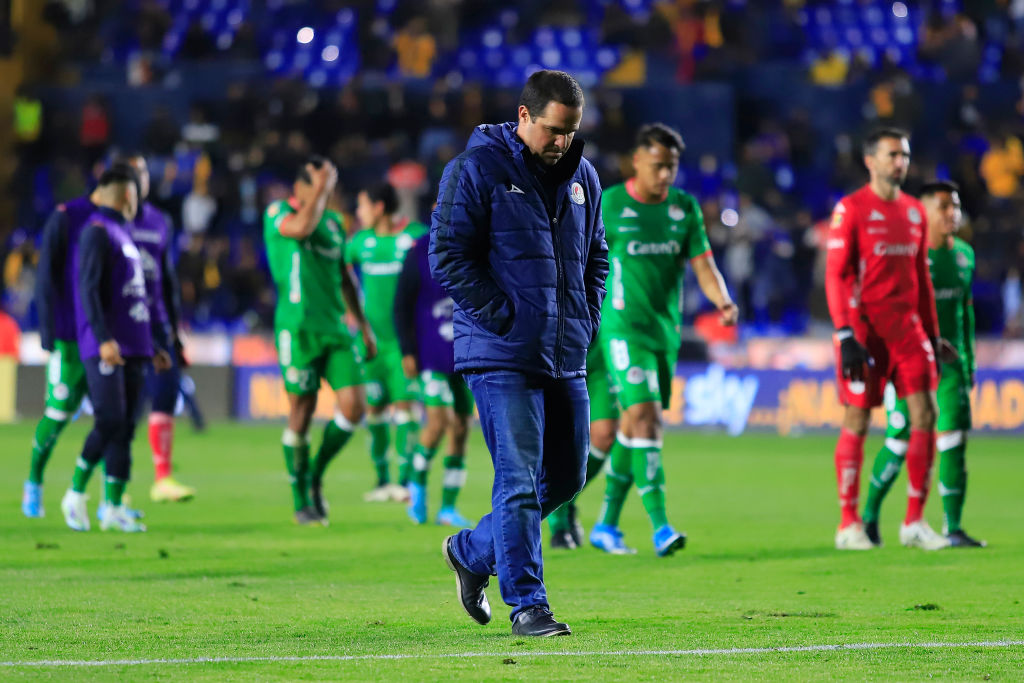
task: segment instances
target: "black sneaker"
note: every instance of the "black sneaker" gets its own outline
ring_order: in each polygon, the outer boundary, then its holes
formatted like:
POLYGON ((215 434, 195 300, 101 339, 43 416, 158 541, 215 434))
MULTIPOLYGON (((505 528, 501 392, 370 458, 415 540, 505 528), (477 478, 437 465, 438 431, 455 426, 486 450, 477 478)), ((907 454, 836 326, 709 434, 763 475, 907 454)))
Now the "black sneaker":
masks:
POLYGON ((313 526, 326 525, 326 519, 320 516, 318 512, 311 506, 307 506, 295 512, 294 520, 297 525, 304 526, 313 526))
POLYGON ((878 522, 877 521, 864 522, 864 530, 867 537, 875 547, 880 547, 884 544, 880 535, 878 522))
POLYGON ((575 549, 579 547, 570 530, 566 529, 552 532, 550 544, 552 549, 575 549))
POLYGON ((568 509, 569 532, 574 542, 576 547, 582 547, 585 535, 585 531, 581 523, 578 518, 576 505, 570 502, 568 509))
POLYGON ((516 635, 542 637, 572 635, 568 624, 557 622, 549 609, 542 606, 535 606, 526 609, 518 614, 512 625, 512 632, 516 635))
POLYGON ((457 594, 461 604, 468 615, 479 624, 486 625, 491 619, 491 610, 484 590, 489 584, 489 576, 481 576, 470 571, 460 564, 450 549, 450 543, 453 536, 447 536, 443 542, 443 556, 447 565, 456 575, 456 582, 457 594))
POLYGON ((962 530, 958 530, 945 535, 950 542, 950 547, 986 547, 987 543, 982 540, 978 540, 971 537, 962 530))
POLYGON ((310 497, 312 506, 326 524, 328 516, 329 506, 323 497, 322 488, 322 482, 311 482, 310 497))

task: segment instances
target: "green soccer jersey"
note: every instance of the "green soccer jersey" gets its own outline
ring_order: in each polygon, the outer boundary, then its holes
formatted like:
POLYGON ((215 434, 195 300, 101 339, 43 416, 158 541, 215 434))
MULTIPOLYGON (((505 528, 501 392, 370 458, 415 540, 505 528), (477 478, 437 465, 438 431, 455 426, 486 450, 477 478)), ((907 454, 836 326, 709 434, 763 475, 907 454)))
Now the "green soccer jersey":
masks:
POLYGON ((345 309, 341 288, 345 244, 343 218, 337 213, 327 209, 312 234, 302 240, 282 236, 279 230, 282 221, 297 210, 287 201, 280 200, 269 204, 264 217, 264 236, 269 267, 278 295, 275 317, 275 329, 282 330, 327 333, 347 332, 344 320, 345 309))
POLYGON ((372 228, 364 229, 353 236, 346 247, 346 261, 359 269, 366 316, 380 346, 398 345, 393 319, 394 300, 398 281, 407 252, 415 241, 429 232, 429 228, 420 222, 411 222, 398 233, 383 236, 376 234, 372 228))
POLYGON ((975 265, 974 250, 964 240, 954 237, 952 248, 929 248, 930 273, 933 285, 940 332, 941 336, 955 346, 960 356, 963 370, 972 374, 976 370, 975 359, 974 316, 971 287, 975 265))
POLYGON ((657 204, 646 204, 631 197, 624 183, 605 190, 602 196, 602 214, 609 251, 610 270, 607 282, 607 292, 602 311, 602 331, 629 339, 653 351, 666 351, 678 348, 681 334, 682 287, 686 261, 710 250, 700 207, 694 196, 672 187, 665 201, 657 204))

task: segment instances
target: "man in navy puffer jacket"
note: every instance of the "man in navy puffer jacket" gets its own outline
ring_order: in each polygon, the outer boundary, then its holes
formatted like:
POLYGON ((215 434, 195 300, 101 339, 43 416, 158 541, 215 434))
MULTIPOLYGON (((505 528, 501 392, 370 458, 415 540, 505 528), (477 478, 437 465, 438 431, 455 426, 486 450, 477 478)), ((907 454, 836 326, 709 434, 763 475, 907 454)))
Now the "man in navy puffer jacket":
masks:
POLYGON ((497 575, 503 600, 511 607, 512 631, 518 635, 569 635, 568 625, 555 621, 547 602, 541 554, 541 519, 577 493, 583 485, 589 436, 589 403, 585 383, 587 351, 598 330, 608 264, 600 207, 601 189, 596 170, 582 155, 583 141, 573 139, 583 114, 583 93, 574 79, 562 71, 538 71, 529 78, 520 98, 517 122, 478 126, 464 151, 445 167, 431 224, 429 259, 432 274, 454 301, 455 370, 464 373, 477 404, 482 428, 495 468, 491 510, 476 527, 446 538, 443 557, 456 574, 460 601, 472 618, 485 625, 491 616, 484 589, 491 575, 497 575))

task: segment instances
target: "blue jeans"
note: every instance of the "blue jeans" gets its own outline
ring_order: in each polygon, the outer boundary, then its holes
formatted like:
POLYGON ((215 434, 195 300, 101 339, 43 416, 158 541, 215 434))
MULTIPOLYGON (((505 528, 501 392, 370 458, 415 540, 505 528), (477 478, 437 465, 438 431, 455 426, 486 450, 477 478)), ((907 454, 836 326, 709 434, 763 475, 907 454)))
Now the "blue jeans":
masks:
POLYGON ((453 540, 452 550, 457 560, 470 571, 482 575, 497 575, 502 598, 512 609, 512 620, 520 611, 533 606, 548 606, 543 574, 541 519, 565 502, 570 500, 584 487, 589 437, 589 401, 584 378, 554 379, 510 371, 494 371, 465 375, 477 405, 483 434, 491 455, 495 473, 492 494, 492 511, 483 517, 474 529, 460 531, 453 540))

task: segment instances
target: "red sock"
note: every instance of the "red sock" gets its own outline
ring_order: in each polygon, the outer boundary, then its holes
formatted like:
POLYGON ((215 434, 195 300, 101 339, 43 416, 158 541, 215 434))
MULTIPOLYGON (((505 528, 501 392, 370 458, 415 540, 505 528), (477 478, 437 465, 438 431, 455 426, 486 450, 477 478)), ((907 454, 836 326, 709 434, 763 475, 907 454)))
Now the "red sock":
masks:
POLYGON ((934 461, 936 449, 935 435, 932 431, 912 430, 906 455, 906 462, 908 477, 908 500, 906 516, 903 523, 908 524, 921 520, 929 489, 931 470, 934 461))
POLYGON ((841 513, 840 529, 852 523, 861 521, 857 511, 859 492, 859 482, 863 458, 865 436, 859 436, 842 428, 835 450, 835 464, 841 513))
POLYGON ((151 447, 156 481, 171 475, 171 457, 173 437, 174 417, 168 413, 152 412, 149 417, 149 439, 151 447))

